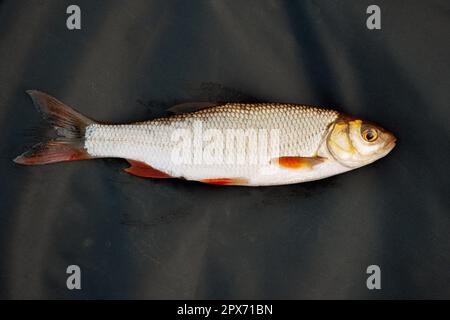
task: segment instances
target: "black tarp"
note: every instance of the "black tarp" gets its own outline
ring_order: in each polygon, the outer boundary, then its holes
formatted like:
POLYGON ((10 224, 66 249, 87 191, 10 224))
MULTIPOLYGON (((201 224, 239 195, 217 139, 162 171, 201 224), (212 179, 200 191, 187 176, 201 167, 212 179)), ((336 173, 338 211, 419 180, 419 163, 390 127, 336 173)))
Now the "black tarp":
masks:
POLYGON ((450 88, 450 7, 448 1, 172 1, 27 1, 9 0, 0 5, 0 298, 289 298, 450 298, 449 124, 450 88), (162 116, 172 103, 199 100, 221 100, 291 102, 337 107, 341 111, 382 124, 398 136, 397 148, 386 158, 353 172, 305 184, 264 188, 218 187, 183 181, 157 181, 138 178, 122 172, 127 162, 117 159, 75 162, 36 167, 22 167, 10 161, 34 142, 35 127, 42 123, 24 90, 37 89, 50 93, 90 117, 107 122, 126 122, 162 116), (82 30, 69 31, 66 27, 66 7, 72 3, 81 6, 82 30), (82 270, 82 290, 66 289, 66 267, 77 264, 82 270), (381 30, 366 29, 366 8, 373 3, 381 8, 381 30), (381 290, 366 289, 366 267, 375 264, 381 267, 381 290))

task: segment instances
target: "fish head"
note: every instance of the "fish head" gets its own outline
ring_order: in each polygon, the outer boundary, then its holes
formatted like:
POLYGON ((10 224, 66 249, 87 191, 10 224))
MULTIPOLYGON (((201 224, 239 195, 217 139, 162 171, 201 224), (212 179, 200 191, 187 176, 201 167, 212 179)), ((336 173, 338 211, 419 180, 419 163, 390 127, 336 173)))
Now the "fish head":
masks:
POLYGON ((335 121, 330 128, 326 143, 328 150, 336 161, 349 168, 357 168, 371 163, 387 155, 395 146, 396 138, 392 133, 373 123, 357 119, 342 117, 335 121))

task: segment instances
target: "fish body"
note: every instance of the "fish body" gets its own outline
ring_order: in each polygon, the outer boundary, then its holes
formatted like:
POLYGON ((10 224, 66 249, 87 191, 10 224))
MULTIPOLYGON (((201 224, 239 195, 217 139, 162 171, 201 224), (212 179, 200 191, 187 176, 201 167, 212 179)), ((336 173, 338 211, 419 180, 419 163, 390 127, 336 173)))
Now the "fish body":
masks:
POLYGON ((297 183, 320 179, 348 171, 375 161, 390 152, 395 144, 395 136, 380 127, 344 115, 333 110, 295 104, 269 103, 246 104, 242 103, 227 103, 211 106, 202 105, 202 109, 137 123, 114 125, 97 123, 83 116, 54 98, 38 91, 28 91, 35 103, 61 136, 46 143, 37 145, 30 151, 16 158, 16 162, 24 164, 40 164, 70 160, 104 158, 125 158, 133 165, 124 171, 140 176, 154 178, 178 178, 222 185, 266 186, 297 183), (368 132, 371 139, 375 137, 373 142, 366 138, 368 132))

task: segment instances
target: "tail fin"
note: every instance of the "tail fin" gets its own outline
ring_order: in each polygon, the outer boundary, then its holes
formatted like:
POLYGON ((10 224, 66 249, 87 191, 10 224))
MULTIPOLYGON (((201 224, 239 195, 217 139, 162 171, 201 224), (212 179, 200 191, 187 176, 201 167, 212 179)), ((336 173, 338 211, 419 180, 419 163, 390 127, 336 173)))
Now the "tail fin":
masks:
POLYGON ((57 137, 53 139, 36 144, 31 149, 14 159, 14 162, 25 165, 39 165, 65 161, 89 159, 91 158, 84 147, 85 130, 88 125, 95 122, 77 112, 56 99, 42 92, 31 90, 27 91, 41 115, 52 125, 56 132, 57 137))

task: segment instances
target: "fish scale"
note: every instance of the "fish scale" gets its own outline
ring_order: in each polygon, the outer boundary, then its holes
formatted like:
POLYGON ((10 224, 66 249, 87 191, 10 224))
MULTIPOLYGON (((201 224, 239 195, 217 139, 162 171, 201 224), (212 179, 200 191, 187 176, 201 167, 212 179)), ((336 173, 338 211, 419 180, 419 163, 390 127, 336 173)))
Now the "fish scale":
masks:
MULTIPOLYGON (((309 157, 315 154, 329 125, 337 119, 340 114, 336 111, 292 104, 273 104, 269 103, 249 104, 228 103, 214 108, 208 108, 191 113, 170 116, 149 121, 125 125, 114 125, 92 124, 86 128, 85 148, 92 157, 115 157, 132 159, 144 162, 157 169, 176 177, 183 177, 187 179, 197 180, 220 177, 241 178, 257 180, 261 168, 271 164, 267 163, 249 164, 234 164, 221 163, 217 164, 191 163, 174 164, 172 160, 172 153, 178 142, 172 139, 173 132, 180 129, 192 129, 195 122, 200 123, 204 132, 210 129, 218 130, 225 139, 230 129, 247 130, 278 130, 279 136, 279 152, 281 156, 298 156, 309 157)), ((248 157, 250 151, 247 144, 244 155, 248 157)), ((193 142, 192 150, 196 149, 193 142)))
POLYGON ((269 103, 254 104, 230 103, 205 107, 205 103, 175 106, 172 111, 185 111, 183 113, 143 122, 118 125, 100 124, 79 113, 48 94, 35 90, 27 91, 40 112, 56 131, 57 137, 49 140, 41 137, 42 141, 13 160, 17 163, 27 165, 39 165, 67 161, 112 157, 127 159, 131 166, 124 169, 127 173, 146 178, 182 178, 220 185, 235 185, 258 186, 290 184, 320 179, 345 172, 371 163, 387 155, 395 146, 396 139, 393 134, 374 124, 340 114, 332 110, 293 104, 269 103), (197 107, 197 112, 186 112, 193 107, 197 107))

